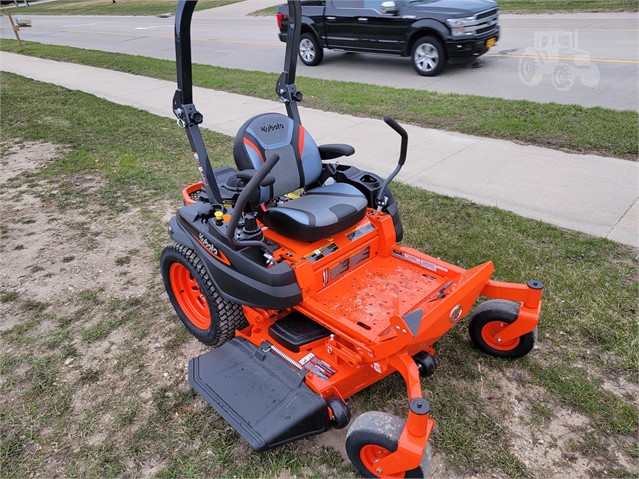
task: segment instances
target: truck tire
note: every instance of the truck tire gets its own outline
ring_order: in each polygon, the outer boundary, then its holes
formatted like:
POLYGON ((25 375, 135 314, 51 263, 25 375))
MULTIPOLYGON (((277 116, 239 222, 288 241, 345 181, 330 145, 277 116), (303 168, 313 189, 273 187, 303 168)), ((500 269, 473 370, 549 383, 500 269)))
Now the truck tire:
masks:
POLYGON ((314 34, 310 33, 304 33, 300 38, 299 48, 298 50, 301 61, 308 66, 316 66, 323 60, 323 50, 314 34))
POLYGON ((426 36, 417 40, 412 51, 412 57, 413 65, 418 74, 425 76, 436 76, 444 69, 446 62, 446 55, 441 41, 432 36, 426 36))

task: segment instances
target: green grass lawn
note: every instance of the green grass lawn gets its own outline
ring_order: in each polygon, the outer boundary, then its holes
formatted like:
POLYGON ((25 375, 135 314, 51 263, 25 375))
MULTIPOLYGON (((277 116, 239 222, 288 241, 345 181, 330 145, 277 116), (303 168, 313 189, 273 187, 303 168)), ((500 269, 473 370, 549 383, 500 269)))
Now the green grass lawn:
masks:
MULTIPOLYGON (((157 262, 160 249, 169 242, 165 221, 180 204, 179 189, 198 178, 186 137, 174 121, 76 92, 1 72, 1 143, 3 152, 16 145, 27 153, 37 141, 63 146, 56 157, 42 167, 1 183, 0 256, 14 258, 40 243, 67 249, 55 274, 49 251, 34 249, 32 267, 9 273, 13 286, 0 285, 0 306, 11 313, 0 324, 0 475, 4 477, 53 476, 110 477, 354 477, 354 472, 336 449, 319 439, 302 441, 257 455, 189 388, 184 374, 188 358, 206 351, 184 331, 163 292, 157 262), (93 281, 49 295, 40 285, 49 280, 67 286, 82 270, 84 256, 113 256, 111 262, 91 269, 96 276, 116 272, 112 289, 94 286, 93 281), (126 230, 125 243, 114 242, 126 230)), ((466 268, 493 259, 498 280, 521 282, 533 278, 546 282, 538 348, 523 360, 507 362, 484 356, 470 345, 463 324, 437 343, 438 371, 422 383, 438 425, 433 436, 436 456, 444 475, 515 477, 545 477, 551 469, 568 478, 584 463, 583 477, 630 477, 636 472, 638 415, 636 404, 638 361, 637 299, 639 291, 637 250, 611 241, 565 230, 500 210, 394 183, 392 187, 401 209, 406 232, 404 243, 466 268)), ((373 409, 405 414, 405 385, 392 376, 354 397, 349 405, 354 414, 373 409)), ((232 164, 232 138, 204 130, 203 134, 215 166, 232 164)))
MULTIPOLYGON (((28 7, 21 7, 11 10, 12 14, 55 15, 156 15, 168 13, 175 14, 177 0, 116 0, 116 4, 111 0, 58 0, 54 2, 39 4, 33 4, 28 7)), ((199 0, 197 8, 201 10, 212 8, 234 3, 242 0, 199 0)))
MULTIPOLYGON (((511 12, 524 13, 559 12, 584 11, 638 11, 639 5, 635 0, 575 0, 571 1, 559 0, 499 0, 498 4, 502 12, 513 13, 511 12)), ((277 5, 252 12, 251 15, 258 16, 276 15, 277 5)))
POLYGON ((500 0, 498 3, 502 11, 507 12, 537 13, 542 12, 598 11, 637 11, 638 7, 638 3, 633 0, 567 0, 500 0))
MULTIPOLYGON (((637 161, 639 148, 639 115, 632 111, 618 111, 602 108, 589 108, 573 105, 546 104, 524 101, 455 94, 444 94, 418 90, 383 87, 357 83, 298 77, 297 86, 304 94, 303 106, 371 118, 378 118, 390 114, 400 121, 424 127, 434 128, 503 139, 580 153, 591 153, 637 161)), ((3 40, 1 50, 57 60, 72 62, 174 81, 175 77, 175 62, 167 60, 29 42, 21 47, 15 41, 3 40)), ((194 85, 267 99, 275 99, 274 90, 277 74, 232 69, 195 64, 193 68, 194 85)))

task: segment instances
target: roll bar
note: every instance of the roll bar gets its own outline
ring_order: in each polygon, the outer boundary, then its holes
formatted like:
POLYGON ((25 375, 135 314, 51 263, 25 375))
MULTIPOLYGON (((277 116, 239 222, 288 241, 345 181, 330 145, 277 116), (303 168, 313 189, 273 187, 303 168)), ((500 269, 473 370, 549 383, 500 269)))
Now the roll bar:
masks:
POLYGON ((276 86, 276 93, 285 104, 288 116, 297 123, 301 123, 297 106, 297 102, 301 101, 303 97, 302 93, 296 89, 295 82, 297 59, 297 54, 301 31, 301 5, 299 0, 287 0, 289 15, 287 33, 287 37, 284 67, 283 71, 278 80, 276 86))
MULTIPOLYGON (((201 174, 203 187, 211 202, 222 203, 222 199, 217 183, 199 127, 203 120, 203 115, 196 109, 193 100, 191 37, 191 20, 198 0, 178 0, 175 19, 175 37, 177 80, 177 89, 173 98, 173 111, 178 120, 180 126, 184 127, 201 174)), ((285 103, 288 116, 299 124, 300 120, 297 103, 302 100, 302 93, 297 90, 294 83, 295 79, 297 60, 297 53, 301 29, 301 6, 299 0, 288 0, 289 18, 284 69, 276 84, 276 92, 280 99, 285 103)))

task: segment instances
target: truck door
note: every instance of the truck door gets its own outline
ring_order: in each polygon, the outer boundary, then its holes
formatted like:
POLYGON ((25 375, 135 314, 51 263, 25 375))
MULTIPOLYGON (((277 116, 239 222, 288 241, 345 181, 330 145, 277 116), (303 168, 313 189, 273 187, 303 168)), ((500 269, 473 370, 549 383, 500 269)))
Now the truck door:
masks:
POLYGON ((356 27, 358 15, 362 11, 363 0, 327 0, 325 12, 325 21, 326 43, 329 48, 345 48, 353 50, 357 50, 360 39, 356 37, 356 27))
POLYGON ((355 34, 360 40, 361 44, 368 50, 386 53, 401 53, 405 34, 412 20, 402 18, 401 12, 403 0, 395 0, 397 11, 394 13, 383 13, 381 6, 384 0, 363 0, 363 7, 360 13, 356 19, 355 34))
MULTIPOLYGON (((327 43, 330 48, 338 48, 342 47, 351 50, 375 51, 387 53, 394 52, 401 53, 406 23, 411 20, 402 19, 400 14, 382 13, 381 4, 383 0, 328 0, 326 10, 325 19, 327 43)), ((398 11, 402 0, 396 0, 398 11)))

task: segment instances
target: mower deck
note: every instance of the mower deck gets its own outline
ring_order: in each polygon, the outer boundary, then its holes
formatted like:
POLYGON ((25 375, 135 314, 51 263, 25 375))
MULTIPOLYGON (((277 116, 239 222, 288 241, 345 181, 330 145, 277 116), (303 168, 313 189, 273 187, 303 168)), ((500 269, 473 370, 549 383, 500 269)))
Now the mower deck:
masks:
POLYGON ((352 272, 348 278, 330 285, 319 293, 315 300, 324 310, 340 321, 348 321, 357 325, 373 337, 378 337, 390 326, 389 319, 393 315, 403 316, 415 309, 418 304, 443 286, 447 279, 423 268, 392 256, 387 258, 374 257, 362 267, 352 272))

